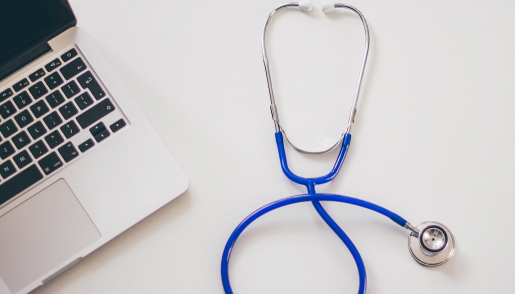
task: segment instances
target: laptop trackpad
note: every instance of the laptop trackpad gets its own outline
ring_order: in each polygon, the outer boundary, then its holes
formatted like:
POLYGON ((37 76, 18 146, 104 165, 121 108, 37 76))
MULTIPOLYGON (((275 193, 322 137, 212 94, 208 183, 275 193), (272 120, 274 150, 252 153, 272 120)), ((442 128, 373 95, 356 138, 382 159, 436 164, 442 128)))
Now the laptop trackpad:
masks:
POLYGON ((14 294, 47 273, 52 270, 64 265, 65 261, 100 238, 101 235, 64 179, 61 179, 6 214, 0 217, 0 275, 14 294))

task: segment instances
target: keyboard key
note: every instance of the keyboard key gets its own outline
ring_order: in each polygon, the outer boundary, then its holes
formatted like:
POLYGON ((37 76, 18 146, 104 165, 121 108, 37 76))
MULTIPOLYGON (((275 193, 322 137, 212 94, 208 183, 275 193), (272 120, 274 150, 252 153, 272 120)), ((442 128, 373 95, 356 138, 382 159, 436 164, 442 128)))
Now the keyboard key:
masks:
POLYGON ((61 59, 64 61, 62 62, 66 62, 68 61, 74 57, 77 56, 77 52, 76 49, 73 48, 61 56, 61 59))
POLYGON ((14 106, 11 101, 7 101, 6 103, 0 106, 0 115, 5 119, 17 112, 14 106))
POLYGON ((5 138, 7 138, 12 135, 18 131, 18 129, 12 120, 10 120, 5 122, 1 125, 0 126, 0 131, 4 137, 5 138))
POLYGON ((122 119, 119 120, 111 125, 110 128, 113 133, 117 132, 117 131, 126 126, 126 122, 122 119))
POLYGON ((29 88, 29 90, 31 94, 34 99, 38 99, 47 93, 48 93, 48 91, 46 87, 44 85, 41 81, 37 83, 29 88))
POLYGON ((59 110, 64 119, 64 120, 68 120, 70 118, 74 116, 78 113, 78 111, 74 105, 73 102, 70 102, 59 108, 59 110))
POLYGON ((67 123, 60 128, 62 133, 64 134, 67 139, 69 139, 81 131, 73 120, 67 123))
POLYGON ((13 91, 10 89, 8 89, 0 93, 0 102, 6 101, 5 100, 13 95, 13 91))
POLYGON ((108 130, 105 130, 94 137, 97 142, 99 143, 104 140, 108 137, 110 136, 110 134, 108 130))
POLYGON ((10 142, 8 141, 0 145, 0 157, 1 159, 5 159, 7 158, 15 152, 14 148, 10 142))
POLYGON ((89 130, 93 137, 94 136, 95 136, 106 130, 106 128, 103 122, 100 122, 94 126, 89 130))
POLYGON ((65 79, 68 80, 79 73, 85 70, 87 67, 83 61, 82 58, 79 57, 68 64, 62 68, 60 70, 65 79))
POLYGON ((29 105, 34 101, 30 98, 30 97, 26 91, 13 98, 13 100, 18 108, 20 110, 29 105))
POLYGON ((33 82, 34 82, 40 78, 46 75, 45 71, 41 68, 39 69, 30 75, 29 74, 29 79, 33 82))
POLYGON ((30 152, 31 152, 35 159, 37 159, 43 155, 48 152, 48 149, 45 145, 42 140, 40 140, 29 147, 30 152))
POLYGON ((41 101, 39 101, 30 107, 31 110, 35 117, 38 118, 45 114, 49 112, 49 108, 48 107, 42 99, 41 101))
POLYGON ((61 89, 67 98, 70 98, 74 96, 80 92, 80 90, 78 86, 75 81, 71 81, 71 82, 62 87, 61 89))
POLYGON ((80 84, 83 89, 89 89, 93 96, 98 100, 105 97, 105 93, 90 71, 88 71, 82 75, 77 78, 80 84))
POLYGON ((55 111, 50 114, 46 116, 43 120, 50 131, 51 130, 52 130, 63 122, 59 115, 55 111))
POLYGON ((65 102, 65 99, 59 91, 56 91, 46 97, 46 99, 49 104, 52 108, 55 108, 64 102, 65 102))
POLYGON ((55 152, 53 152, 42 159, 38 162, 40 166, 46 175, 48 175, 56 170, 61 167, 62 167, 63 164, 55 152))
POLYGON ((10 176, 14 174, 16 171, 16 169, 10 160, 0 165, 0 174, 2 177, 2 178, 6 179, 10 176))
POLYGON ((88 92, 85 92, 82 94, 76 98, 75 97, 75 102, 81 110, 83 110, 93 104, 93 100, 89 94, 88 92))
POLYGON ((15 116, 15 119, 18 124, 19 128, 23 128, 28 125, 34 121, 34 119, 30 114, 28 110, 25 110, 15 116))
POLYGON ((109 99, 105 99, 77 117, 78 122, 83 129, 91 125, 116 109, 109 99))
POLYGON ((24 147, 28 145, 31 141, 26 132, 24 131, 21 132, 13 137, 12 140, 16 147, 20 150, 24 147))
POLYGON ((15 162, 19 169, 22 169, 33 161, 26 150, 25 150, 12 157, 14 162, 15 162))
POLYGON ((44 79, 46 83, 50 90, 52 90, 54 89, 63 83, 63 81, 58 72, 54 72, 54 73, 44 79))
POLYGON ((61 62, 58 58, 54 60, 46 65, 45 67, 48 72, 50 72, 57 68, 57 67, 61 66, 61 62))
POLYGON ((79 156, 78 152, 75 148, 71 142, 69 142, 67 143, 58 149, 59 152, 61 156, 64 160, 66 162, 68 162, 72 160, 77 157, 79 156))
POLYGON ((84 153, 85 152, 94 146, 95 144, 92 139, 88 139, 88 140, 84 142, 78 146, 79 150, 84 153))
POLYGON ((34 140, 38 139, 39 138, 44 135, 47 131, 44 127, 42 123, 39 121, 27 128, 27 129, 34 140))
POLYGON ((0 205, 4 203, 21 192, 27 189, 37 182, 43 178, 43 176, 35 164, 31 166, 0 185, 0 205))
POLYGON ((23 79, 14 85, 13 84, 13 89, 17 92, 21 90, 27 86, 29 85, 29 81, 25 78, 23 79))
POLYGON ((45 141, 46 141, 50 149, 52 149, 58 146, 64 142, 64 140, 57 130, 56 130, 45 137, 45 141))

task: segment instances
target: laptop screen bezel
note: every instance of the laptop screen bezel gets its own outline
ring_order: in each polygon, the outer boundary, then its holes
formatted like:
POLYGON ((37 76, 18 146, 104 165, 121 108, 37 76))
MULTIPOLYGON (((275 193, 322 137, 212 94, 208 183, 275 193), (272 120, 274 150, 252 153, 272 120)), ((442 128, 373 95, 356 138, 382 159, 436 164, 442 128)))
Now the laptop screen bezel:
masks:
MULTIPOLYGON (((61 22, 56 22, 55 25, 49 25, 47 29, 42 32, 35 33, 33 36, 27 36, 27 43, 18 45, 17 48, 11 49, 12 53, 8 52, 7 51, 5 60, 0 60, 0 81, 34 60, 43 54, 51 50, 50 46, 46 43, 68 29, 77 25, 77 20, 67 0, 25 0, 25 1, 40 5, 47 6, 47 13, 49 11, 57 13, 59 17, 63 17, 61 22), (54 7, 57 11, 53 11, 54 7)), ((3 7, 0 4, 0 9, 3 7)))

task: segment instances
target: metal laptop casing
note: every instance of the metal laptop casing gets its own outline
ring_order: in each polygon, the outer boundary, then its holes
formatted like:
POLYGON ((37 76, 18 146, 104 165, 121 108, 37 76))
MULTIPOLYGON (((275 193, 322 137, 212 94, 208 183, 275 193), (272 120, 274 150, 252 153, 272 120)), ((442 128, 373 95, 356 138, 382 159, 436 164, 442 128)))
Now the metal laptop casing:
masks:
MULTIPOLYGON (((69 258, 59 266, 51 270, 17 293, 12 293, 0 276, 0 294, 12 294, 27 293, 42 285, 46 281, 98 248, 187 190, 189 184, 186 176, 143 114, 123 86, 89 36, 83 29, 74 26, 53 39, 49 43, 53 51, 44 55, 1 82, 0 88, 9 87, 62 54, 75 43, 108 90, 108 96, 116 102, 130 122, 129 126, 115 134, 112 138, 96 145, 88 154, 69 166, 65 167, 31 189, 0 208, 0 217, 60 179, 64 178, 102 235, 96 242, 69 258)), ((30 225, 28 223, 15 224, 19 226, 30 225)))

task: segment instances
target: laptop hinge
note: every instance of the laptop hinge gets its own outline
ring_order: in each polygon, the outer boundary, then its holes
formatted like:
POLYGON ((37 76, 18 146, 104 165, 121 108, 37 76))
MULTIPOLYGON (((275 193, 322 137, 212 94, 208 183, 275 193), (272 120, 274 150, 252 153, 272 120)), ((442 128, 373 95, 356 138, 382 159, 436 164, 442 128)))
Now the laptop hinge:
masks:
POLYGON ((48 52, 53 50, 47 42, 43 42, 33 47, 20 55, 0 68, 0 81, 37 59, 48 52))

